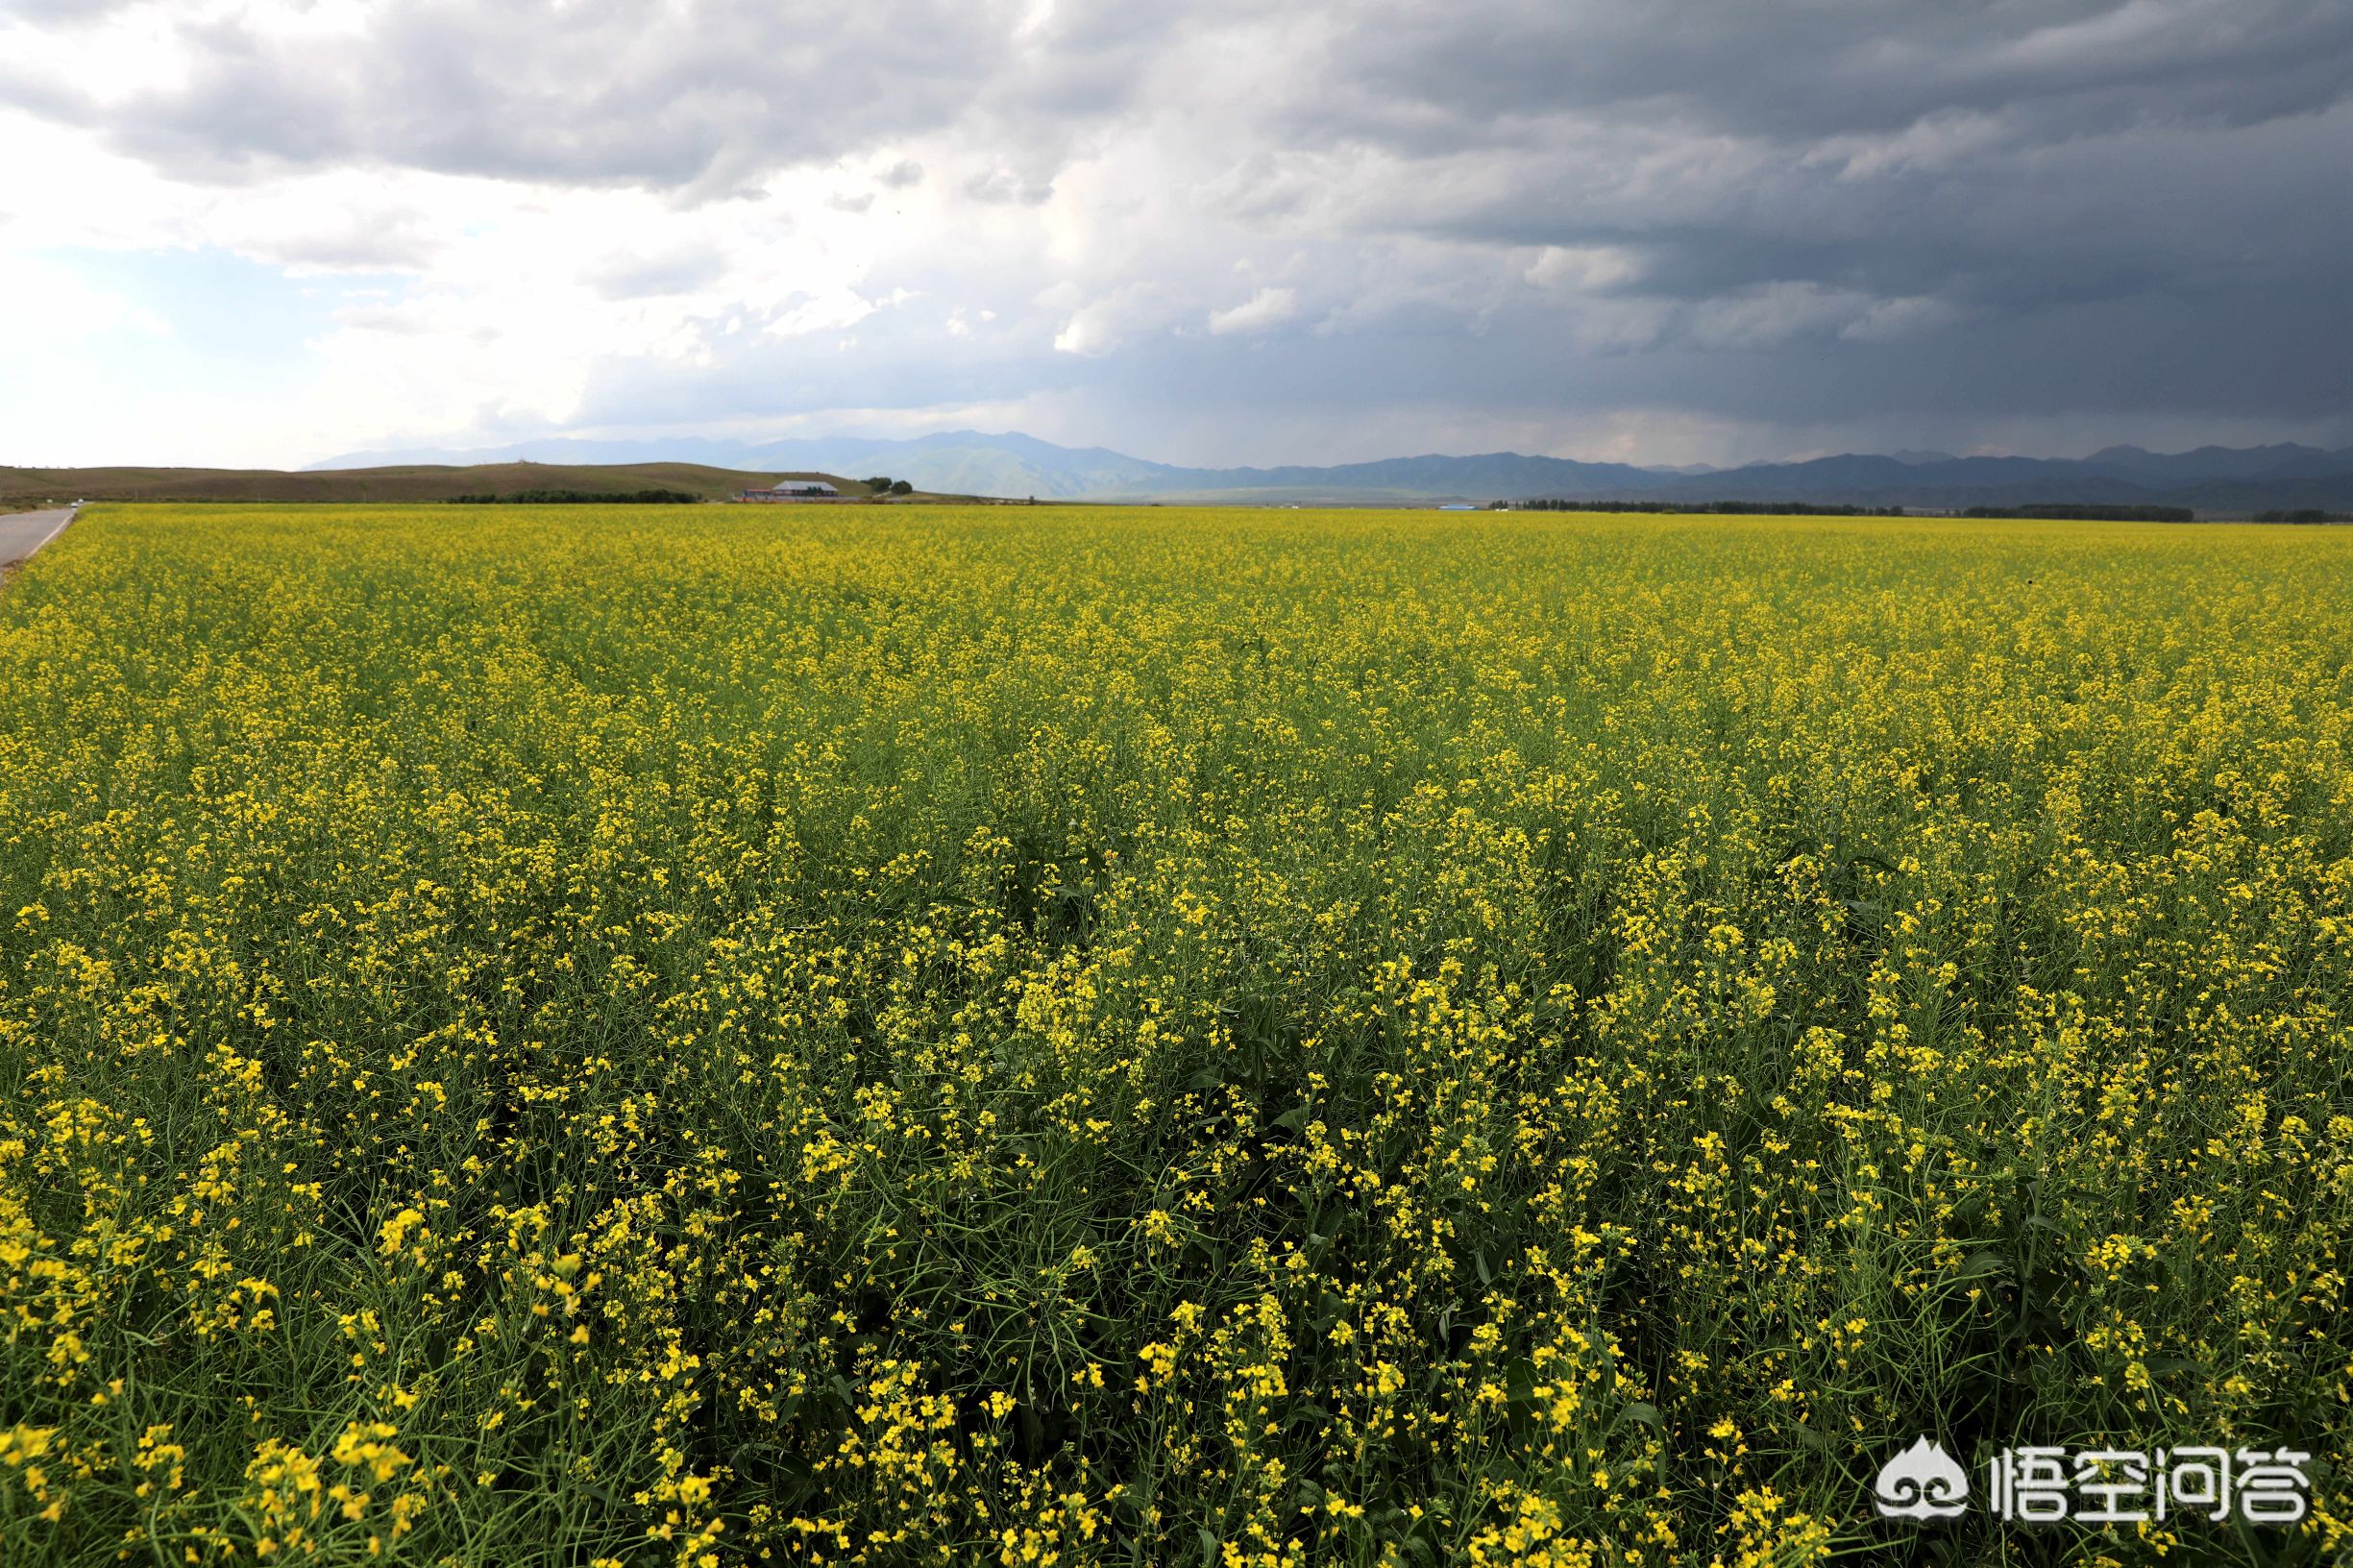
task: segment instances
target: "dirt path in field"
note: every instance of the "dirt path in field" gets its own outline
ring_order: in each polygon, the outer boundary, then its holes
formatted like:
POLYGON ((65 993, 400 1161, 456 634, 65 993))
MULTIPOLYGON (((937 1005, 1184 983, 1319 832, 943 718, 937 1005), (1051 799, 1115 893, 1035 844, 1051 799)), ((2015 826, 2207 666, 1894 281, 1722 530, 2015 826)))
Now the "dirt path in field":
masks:
POLYGON ((20 564, 56 537, 78 514, 79 506, 32 512, 0 514, 0 584, 20 564))

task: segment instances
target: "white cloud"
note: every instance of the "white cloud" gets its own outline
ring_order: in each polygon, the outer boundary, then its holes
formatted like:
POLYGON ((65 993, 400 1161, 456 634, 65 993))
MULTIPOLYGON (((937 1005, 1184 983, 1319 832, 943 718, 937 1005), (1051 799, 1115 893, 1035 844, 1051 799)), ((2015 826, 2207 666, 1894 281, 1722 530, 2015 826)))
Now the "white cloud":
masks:
POLYGON ((1054 193, 1051 181, 1033 181, 1002 166, 972 175, 965 184, 965 192, 974 200, 993 205, 1014 204, 1036 206, 1049 201, 1054 193))
POLYGON ((1640 260, 1625 247, 1587 245, 1567 246, 1554 245, 1544 247, 1524 273, 1529 282, 1543 289, 1581 295, 1619 287, 1636 281, 1641 272, 1640 260))
POLYGON ((1707 300, 1690 310, 1686 331, 1687 339, 1703 348, 1744 351, 1776 347, 1800 336, 1840 330, 1866 314, 1871 302, 1853 293, 1800 282, 1777 282, 1724 298, 1707 300))
POLYGON ((771 334, 789 337, 807 333, 839 330, 863 320, 876 309, 876 305, 846 287, 797 301, 768 324, 765 330, 771 334))
POLYGON ((1925 335, 1943 330, 1965 318, 1965 312, 1953 303, 1934 297, 1912 296, 1875 301, 1858 316, 1840 329, 1841 337, 1854 342, 1894 342, 1925 335))
POLYGON ((1091 284, 1074 279, 1066 281, 1040 294, 1037 304, 1061 315, 1061 324, 1051 342, 1056 352, 1087 358, 1099 358, 1168 332, 1186 313, 1183 294, 1160 279, 1150 279, 1114 285, 1093 294, 1091 284))
POLYGON ((1824 138, 1808 151, 1803 160, 1807 165, 1834 168, 1841 183, 1866 182, 1895 174, 1940 175, 1998 150, 2019 133, 2001 114, 1957 109, 1927 115, 1889 132, 1879 131, 1824 138))
POLYGON ((1297 292, 1290 287, 1269 287, 1260 289, 1244 302, 1228 309, 1211 312, 1207 319, 1208 330, 1213 335, 1260 332, 1292 318, 1297 312, 1297 292))
POLYGON ((1101 356, 1119 347, 1124 340, 1114 322, 1114 312, 1103 306, 1091 306, 1072 313, 1053 338, 1053 346, 1058 352, 1091 357, 1101 356))
POLYGON ((151 337, 170 337, 171 325, 153 309, 120 294, 88 283, 64 265, 36 257, 0 255, 0 341, 9 344, 11 376, 36 380, 40 368, 28 355, 84 351, 89 339, 118 333, 151 337))

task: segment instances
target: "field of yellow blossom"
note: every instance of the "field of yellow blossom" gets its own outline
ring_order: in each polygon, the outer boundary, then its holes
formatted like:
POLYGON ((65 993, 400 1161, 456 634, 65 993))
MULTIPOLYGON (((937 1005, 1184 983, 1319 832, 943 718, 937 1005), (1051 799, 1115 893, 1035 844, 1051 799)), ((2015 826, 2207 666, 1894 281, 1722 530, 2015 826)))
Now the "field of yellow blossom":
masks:
POLYGON ((0 1563, 639 1565, 785 1562, 1255 1565, 2328 1562, 2353 1543, 2353 530, 1943 522, 1046 508, 281 508, 97 506, 0 596, 0 1563), (2289 1446, 2315 1455, 2301 1527, 1884 1522, 1871 1505, 1878 1466, 1924 1434, 1974 1468, 2003 1444, 2289 1446))

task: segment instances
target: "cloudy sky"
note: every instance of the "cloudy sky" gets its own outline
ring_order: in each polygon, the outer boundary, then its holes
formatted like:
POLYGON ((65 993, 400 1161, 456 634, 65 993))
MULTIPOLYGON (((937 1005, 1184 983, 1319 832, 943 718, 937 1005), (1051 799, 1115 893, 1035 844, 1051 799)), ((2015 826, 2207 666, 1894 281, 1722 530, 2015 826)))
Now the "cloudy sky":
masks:
POLYGON ((538 434, 756 436, 1007 429, 1182 463, 1308 462, 1503 449, 1677 464, 1911 447, 2071 454, 2107 443, 2353 442, 2353 5, 2328 0, 1369 0, 1269 6, 1250 0, 0 0, 0 463, 301 463, 365 447, 485 445, 538 434))

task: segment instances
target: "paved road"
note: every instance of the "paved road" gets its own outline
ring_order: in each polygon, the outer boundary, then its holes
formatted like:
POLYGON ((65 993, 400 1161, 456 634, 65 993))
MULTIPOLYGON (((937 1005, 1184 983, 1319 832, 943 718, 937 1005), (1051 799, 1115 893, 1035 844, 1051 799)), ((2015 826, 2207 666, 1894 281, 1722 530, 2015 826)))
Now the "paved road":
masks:
POLYGON ((0 564, 13 562, 32 554, 64 527, 75 515, 73 508, 19 513, 0 513, 0 564))

